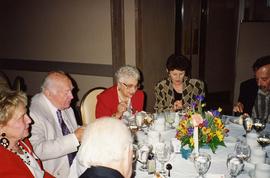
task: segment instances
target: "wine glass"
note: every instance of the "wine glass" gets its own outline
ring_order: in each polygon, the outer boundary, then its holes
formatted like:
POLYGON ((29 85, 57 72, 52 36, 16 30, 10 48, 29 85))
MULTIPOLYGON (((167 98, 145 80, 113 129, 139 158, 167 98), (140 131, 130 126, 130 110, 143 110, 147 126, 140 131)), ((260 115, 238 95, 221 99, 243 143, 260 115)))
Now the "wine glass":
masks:
POLYGON ((194 154, 193 161, 194 165, 196 170, 199 175, 198 174, 198 178, 204 178, 204 175, 208 170, 211 164, 211 157, 208 153, 202 152, 201 152, 197 154, 194 154))
POLYGON ((170 156, 172 151, 171 144, 168 142, 161 142, 157 144, 155 148, 156 155, 157 159, 161 164, 161 168, 160 173, 164 175, 166 174, 166 172, 164 168, 164 164, 170 160, 170 156))
POLYGON ((139 169, 142 171, 147 171, 147 163, 146 165, 148 158, 148 156, 152 149, 152 146, 148 144, 144 143, 143 143, 139 145, 139 160, 142 164, 142 165, 139 169))
POLYGON ((242 114, 243 122, 243 126, 246 132, 246 134, 250 132, 252 130, 253 126, 253 121, 249 116, 243 115, 242 114))
POLYGON ((234 149, 235 151, 236 156, 242 160, 242 161, 246 161, 250 158, 251 152, 250 146, 244 141, 239 141, 241 142, 237 142, 234 149))
POLYGON ((263 133, 265 134, 260 134, 258 138, 257 137, 257 142, 264 148, 266 146, 270 144, 270 134, 268 133, 263 133))
POLYGON ((128 122, 128 126, 131 131, 132 134, 134 134, 138 131, 138 127, 134 118, 133 119, 129 119, 128 122))
POLYGON ((175 121, 176 113, 175 112, 167 111, 166 113, 165 111, 165 116, 166 122, 170 124, 170 128, 173 129, 174 129, 174 126, 172 125, 175 121))
POLYGON ((139 112, 138 112, 135 117, 136 125, 138 126, 138 130, 143 130, 140 128, 142 128, 144 121, 144 117, 143 113, 139 112))
POLYGON ((257 118, 255 119, 254 120, 253 128, 257 131, 255 132, 260 133, 263 129, 264 131, 264 129, 266 126, 266 122, 260 119, 257 118))
POLYGON ((240 173, 243 169, 244 165, 243 160, 238 157, 238 156, 233 153, 229 153, 231 154, 228 154, 226 165, 227 165, 228 172, 231 177, 232 178, 236 178, 240 173))

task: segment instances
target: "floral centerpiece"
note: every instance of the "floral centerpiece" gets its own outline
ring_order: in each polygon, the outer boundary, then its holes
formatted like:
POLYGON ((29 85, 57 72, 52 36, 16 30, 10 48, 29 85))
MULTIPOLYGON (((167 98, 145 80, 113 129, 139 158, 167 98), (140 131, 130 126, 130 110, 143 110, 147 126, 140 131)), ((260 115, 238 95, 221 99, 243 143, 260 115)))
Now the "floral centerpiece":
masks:
POLYGON ((195 127, 198 127, 198 147, 209 146, 214 154, 219 145, 225 146, 224 141, 224 135, 229 131, 225 127, 220 117, 221 108, 218 108, 218 110, 207 111, 203 111, 203 107, 206 105, 202 102, 204 98, 203 96, 197 96, 198 104, 193 104, 192 108, 188 110, 186 114, 182 118, 178 125, 177 130, 176 138, 181 141, 181 147, 188 145, 191 150, 195 149, 194 148, 194 139, 193 135, 194 133, 195 127))

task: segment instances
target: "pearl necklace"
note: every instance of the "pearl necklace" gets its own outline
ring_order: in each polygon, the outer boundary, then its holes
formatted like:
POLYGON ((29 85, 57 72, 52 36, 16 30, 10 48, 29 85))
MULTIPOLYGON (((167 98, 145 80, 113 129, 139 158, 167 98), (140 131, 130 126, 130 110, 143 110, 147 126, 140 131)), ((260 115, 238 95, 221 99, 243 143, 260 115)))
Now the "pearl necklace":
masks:
POLYGON ((22 155, 18 153, 18 152, 8 148, 7 149, 13 153, 20 157, 21 160, 25 163, 30 166, 31 163, 30 158, 28 153, 18 142, 18 147, 22 150, 23 154, 23 156, 20 156, 22 155))

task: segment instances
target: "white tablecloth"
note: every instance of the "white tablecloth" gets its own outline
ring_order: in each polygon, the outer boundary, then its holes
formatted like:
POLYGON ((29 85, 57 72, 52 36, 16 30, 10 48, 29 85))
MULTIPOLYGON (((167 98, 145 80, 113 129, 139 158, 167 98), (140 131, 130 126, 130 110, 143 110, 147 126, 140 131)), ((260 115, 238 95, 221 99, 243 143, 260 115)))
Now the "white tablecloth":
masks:
MULTIPOLYGON (((242 138, 242 136, 245 132, 242 126, 236 124, 230 123, 226 126, 229 130, 229 136, 225 138, 226 147, 221 146, 220 145, 216 151, 216 154, 212 153, 211 149, 200 149, 200 153, 202 151, 206 152, 210 154, 212 159, 210 168, 205 176, 211 178, 216 177, 214 178, 219 178, 224 177, 227 173, 226 161, 228 153, 233 152, 234 146, 238 138, 242 138)), ((170 161, 168 162, 172 164, 171 178, 193 178, 197 176, 197 174, 193 164, 191 160, 182 158, 182 154, 177 154, 173 153, 170 161)), ((153 174, 149 175, 147 172, 143 172, 138 169, 141 164, 137 161, 135 173, 135 178, 153 178, 154 176, 153 174)), ((169 130, 162 133, 163 137, 169 140, 175 136, 176 130, 169 130)), ((137 136, 140 142, 148 137, 144 133, 138 132, 137 136)), ((243 171, 245 172, 237 177, 242 178, 249 177, 248 171, 243 171)), ((160 170, 160 165, 157 160, 157 170, 160 170)))

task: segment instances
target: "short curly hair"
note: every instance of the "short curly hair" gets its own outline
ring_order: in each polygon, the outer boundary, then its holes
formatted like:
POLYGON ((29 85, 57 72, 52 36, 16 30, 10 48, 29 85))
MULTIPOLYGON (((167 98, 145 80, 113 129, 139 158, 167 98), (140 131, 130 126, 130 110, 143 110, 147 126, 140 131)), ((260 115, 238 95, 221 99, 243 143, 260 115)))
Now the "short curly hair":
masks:
POLYGON ((25 93, 20 91, 5 90, 0 92, 0 124, 4 125, 10 120, 13 115, 15 110, 19 105, 19 104, 23 104, 25 107, 27 104, 27 97, 25 93))
POLYGON ((176 69, 177 70, 185 71, 185 72, 189 74, 190 72, 191 67, 191 63, 189 59, 182 55, 178 55, 172 54, 172 55, 168 57, 166 64, 166 67, 168 71, 171 71, 176 69))
POLYGON ((140 74, 139 70, 135 67, 133 66, 127 65, 125 66, 124 66, 118 69, 118 70, 115 74, 116 81, 118 82, 122 82, 123 79, 132 78, 136 79, 138 82, 140 79, 140 74))

